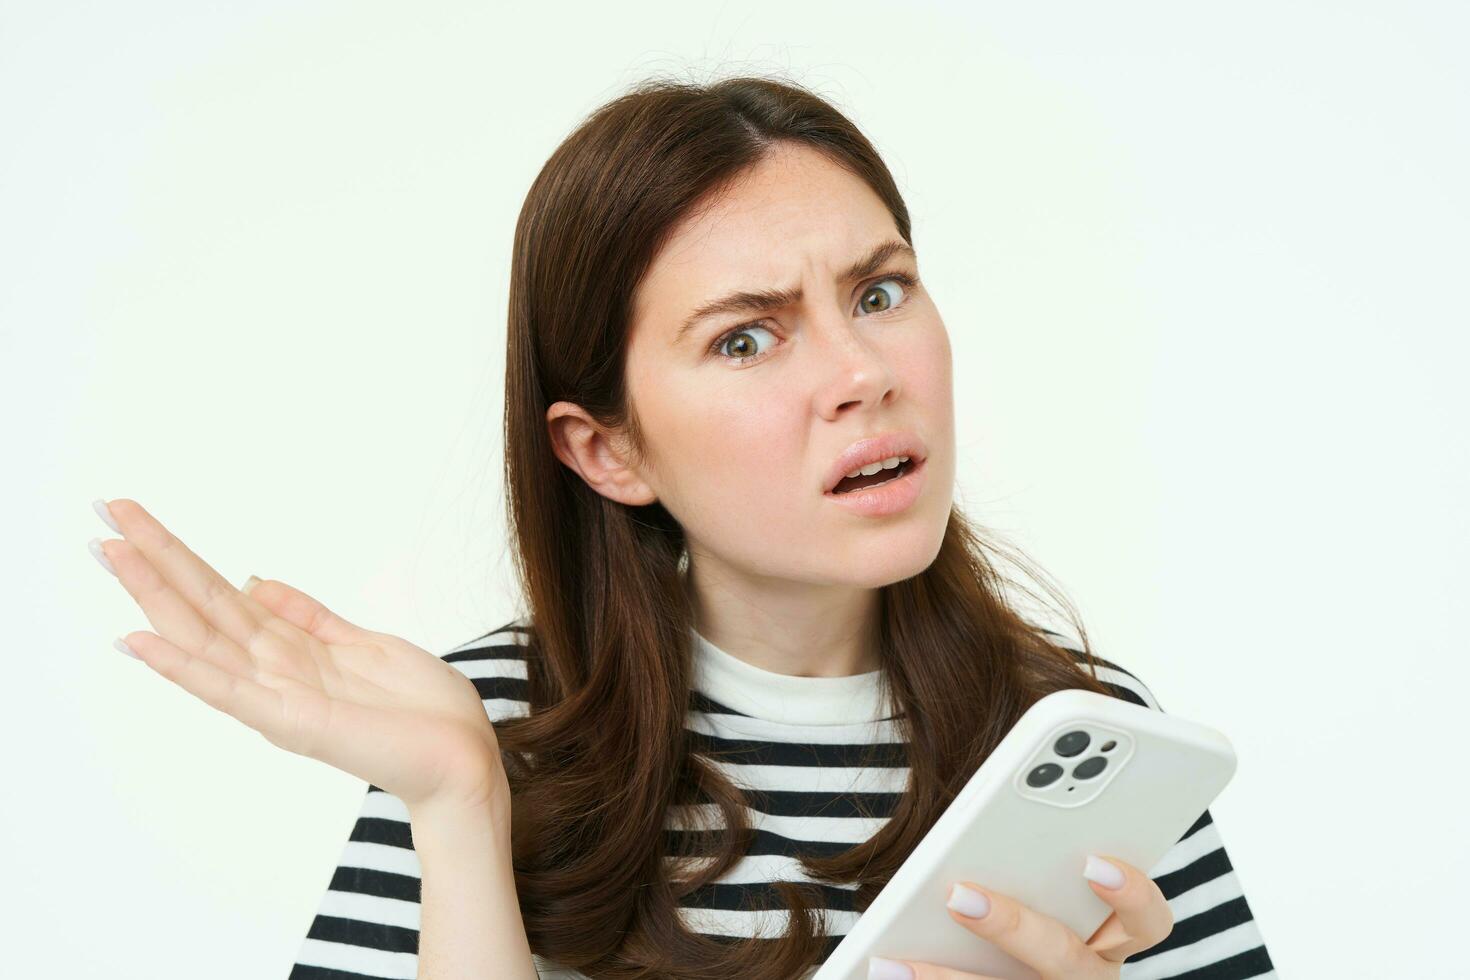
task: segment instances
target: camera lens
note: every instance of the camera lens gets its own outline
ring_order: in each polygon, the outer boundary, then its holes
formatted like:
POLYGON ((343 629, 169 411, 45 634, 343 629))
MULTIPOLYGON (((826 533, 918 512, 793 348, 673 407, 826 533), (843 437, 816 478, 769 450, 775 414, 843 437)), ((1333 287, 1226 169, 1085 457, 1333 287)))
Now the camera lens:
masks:
POLYGON ((1077 779, 1089 779, 1101 772, 1107 764, 1107 760, 1101 756, 1095 756, 1074 767, 1073 774, 1077 779))
POLYGON ((1043 787, 1056 781, 1062 774, 1062 768, 1052 763, 1045 763, 1034 768, 1027 776, 1027 785, 1034 787, 1043 787))
POLYGON ((1090 742, 1090 738, 1085 731, 1075 730, 1065 734, 1056 741, 1054 749, 1058 755, 1065 757, 1071 757, 1079 754, 1084 751, 1090 742))

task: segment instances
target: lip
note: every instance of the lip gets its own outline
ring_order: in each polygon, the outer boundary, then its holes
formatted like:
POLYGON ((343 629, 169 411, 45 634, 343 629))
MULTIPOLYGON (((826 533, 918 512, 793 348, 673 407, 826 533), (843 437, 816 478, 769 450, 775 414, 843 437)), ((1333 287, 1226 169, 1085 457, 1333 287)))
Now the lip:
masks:
POLYGON ((865 517, 881 517, 896 514, 910 508, 921 494, 927 479, 927 461, 911 455, 909 470, 902 476, 874 487, 841 494, 827 492, 825 496, 837 504, 865 517))
MULTIPOLYGON (((908 456, 912 461, 920 463, 927 458, 927 448, 917 434, 911 431, 892 431, 854 442, 834 461, 824 476, 823 492, 830 495, 832 490, 847 474, 863 466, 894 456, 908 456)), ((915 465, 914 472, 921 468, 915 465)))

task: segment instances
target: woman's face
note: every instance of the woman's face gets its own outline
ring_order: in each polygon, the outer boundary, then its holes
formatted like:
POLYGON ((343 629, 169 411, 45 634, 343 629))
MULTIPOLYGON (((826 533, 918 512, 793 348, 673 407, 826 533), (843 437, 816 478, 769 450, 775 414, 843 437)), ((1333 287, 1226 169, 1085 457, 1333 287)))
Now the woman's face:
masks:
POLYGON ((693 565, 703 576, 715 562, 722 577, 875 588, 913 576, 928 566, 939 551, 952 503, 954 452, 951 352, 944 323, 922 285, 905 286, 894 274, 918 278, 916 257, 896 250, 859 280, 843 281, 843 272, 887 242, 903 244, 890 213, 869 186, 813 150, 782 143, 711 207, 680 226, 652 266, 636 293, 627 367, 630 396, 645 439, 646 465, 609 480, 600 491, 635 505, 658 499, 686 532, 693 565), (857 440, 893 431, 916 434, 926 449, 918 497, 902 511, 880 516, 857 514, 825 493, 827 476, 841 453, 857 440), (731 293, 781 290, 802 297, 768 309, 716 313, 682 329, 694 310, 731 293))

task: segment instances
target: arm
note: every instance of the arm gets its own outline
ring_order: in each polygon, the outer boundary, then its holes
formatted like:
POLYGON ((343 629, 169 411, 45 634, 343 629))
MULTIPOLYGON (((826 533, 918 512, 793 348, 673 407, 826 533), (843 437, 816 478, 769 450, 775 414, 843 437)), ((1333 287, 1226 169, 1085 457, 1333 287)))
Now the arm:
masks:
MULTIPOLYGON (((391 793, 369 783, 359 811, 325 889, 289 976, 293 980, 330 980, 337 977, 386 978, 416 977, 422 910, 422 863, 412 837, 445 839, 445 832, 435 832, 425 811, 416 821, 406 802, 391 793)), ((514 623, 445 652, 442 658, 488 689, 482 696, 485 714, 493 722, 526 714, 524 698, 525 666, 514 623)), ((447 839, 465 841, 477 837, 460 831, 448 833, 447 839)), ((460 861, 467 860, 473 852, 452 848, 460 861)), ((532 958, 539 971, 547 966, 532 958)), ((482 826, 477 835, 489 834, 482 826)))
POLYGON ((509 824, 495 809, 425 804, 410 811, 411 834, 421 865, 421 916, 418 952, 418 980, 457 980, 492 976, 515 980, 539 980, 519 909, 512 868, 509 824))

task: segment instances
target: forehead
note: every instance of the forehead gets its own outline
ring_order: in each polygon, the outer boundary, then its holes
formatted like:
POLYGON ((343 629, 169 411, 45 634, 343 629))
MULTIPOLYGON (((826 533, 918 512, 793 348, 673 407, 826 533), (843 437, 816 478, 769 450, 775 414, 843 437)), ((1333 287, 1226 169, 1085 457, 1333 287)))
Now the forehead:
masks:
POLYGON ((755 290, 795 286, 809 274, 830 277, 879 241, 898 237, 894 220, 880 198, 863 180, 810 148, 779 146, 702 207, 697 208, 674 231, 641 282, 634 304, 635 328, 671 338, 689 312, 707 300, 737 289, 755 290))

